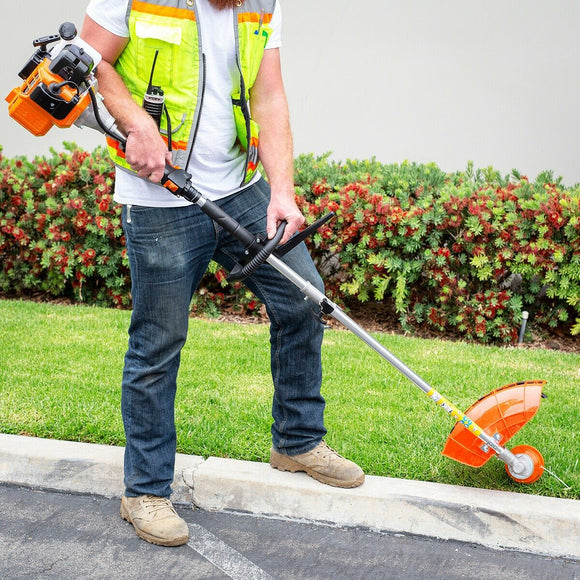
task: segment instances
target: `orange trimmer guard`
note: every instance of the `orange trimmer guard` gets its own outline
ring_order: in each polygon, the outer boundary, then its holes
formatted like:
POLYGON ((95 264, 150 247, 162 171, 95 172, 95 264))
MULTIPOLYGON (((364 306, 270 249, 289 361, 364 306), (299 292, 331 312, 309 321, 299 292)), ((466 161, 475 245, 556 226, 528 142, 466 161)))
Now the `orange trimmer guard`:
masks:
MULTIPOLYGON (((465 412, 466 416, 477 424, 488 435, 496 439, 499 445, 505 446, 506 442, 526 424, 537 412, 541 401, 542 389, 547 381, 525 381, 506 385, 493 391, 476 402, 465 412)), ((494 455, 494 451, 479 438, 458 422, 451 432, 443 449, 442 454, 458 462, 474 467, 481 467, 494 455)))

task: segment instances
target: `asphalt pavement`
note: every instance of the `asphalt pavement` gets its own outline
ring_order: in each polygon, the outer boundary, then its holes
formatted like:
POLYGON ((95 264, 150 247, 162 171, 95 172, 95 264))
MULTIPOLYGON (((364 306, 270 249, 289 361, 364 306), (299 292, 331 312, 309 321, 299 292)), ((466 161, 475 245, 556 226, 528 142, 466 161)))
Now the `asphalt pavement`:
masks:
POLYGON ((541 578, 580 580, 580 501, 369 476, 361 487, 349 491, 325 486, 300 473, 292 474, 271 469, 267 464, 181 455, 177 456, 172 500, 190 527, 191 541, 182 548, 159 548, 140 540, 118 514, 122 483, 123 448, 4 435, 0 435, 0 578, 203 578, 319 578, 323 579, 424 578, 541 578))
POLYGON ((74 579, 165 580, 178 579, 245 580, 317 580, 454 579, 469 578, 507 580, 577 580, 580 576, 580 562, 562 558, 553 558, 509 551, 498 551, 471 544, 390 533, 228 513, 212 512, 179 505, 177 510, 189 525, 191 539, 187 545, 177 548, 164 548, 149 544, 136 536, 131 525, 120 519, 119 500, 87 495, 41 491, 0 484, 0 578, 12 580, 37 579, 74 579))

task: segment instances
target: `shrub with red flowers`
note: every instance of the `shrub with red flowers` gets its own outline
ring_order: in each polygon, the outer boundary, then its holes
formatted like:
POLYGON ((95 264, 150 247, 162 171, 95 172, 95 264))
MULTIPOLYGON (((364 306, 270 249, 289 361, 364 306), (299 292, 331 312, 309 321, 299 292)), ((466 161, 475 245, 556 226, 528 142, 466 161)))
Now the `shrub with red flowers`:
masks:
POLYGON ((76 301, 122 307, 130 304, 130 281, 120 217, 120 207, 113 203, 114 171, 105 151, 98 149, 91 154, 67 143, 65 151, 29 161, 22 157, 12 159, 0 158, 0 290, 11 294, 41 292, 53 296, 64 296, 76 301))
POLYGON ((342 297, 358 301, 393 302, 403 328, 407 330, 425 324, 439 331, 447 331, 482 342, 512 342, 517 339, 523 311, 527 310, 533 323, 557 327, 572 334, 580 334, 580 187, 566 189, 549 171, 539 175, 534 184, 516 171, 504 178, 491 168, 475 171, 470 163, 465 172, 446 174, 433 164, 426 165, 410 163, 384 165, 374 161, 349 161, 342 164, 329 161, 328 156, 305 155, 297 158, 295 176, 299 203, 312 220, 329 211, 336 212, 336 218, 322 228, 310 243, 310 249, 324 275, 328 294, 340 302, 342 297))
MULTIPOLYGON (((566 188, 547 171, 532 182, 515 171, 503 177, 491 168, 446 174, 433 164, 406 163, 386 165, 375 160, 332 162, 328 156, 301 155, 295 162, 296 199, 310 223, 330 211, 337 215, 307 242, 325 282, 327 295, 340 304, 372 301, 386 311, 394 306, 403 329, 410 330, 421 325, 484 342, 512 342, 517 339, 523 311, 529 311, 531 324, 550 325, 573 335, 580 334, 580 187, 566 188)), ((113 202, 114 171, 105 151, 100 148, 90 154, 68 144, 66 152, 32 160, 0 158, 0 291, 11 294, 41 292, 74 300, 119 307, 130 306, 130 277, 120 218, 120 207, 113 202)), ((229 284, 224 270, 212 262, 192 305, 194 311, 217 315, 224 311, 251 315, 262 311, 259 301, 240 283, 229 284)))

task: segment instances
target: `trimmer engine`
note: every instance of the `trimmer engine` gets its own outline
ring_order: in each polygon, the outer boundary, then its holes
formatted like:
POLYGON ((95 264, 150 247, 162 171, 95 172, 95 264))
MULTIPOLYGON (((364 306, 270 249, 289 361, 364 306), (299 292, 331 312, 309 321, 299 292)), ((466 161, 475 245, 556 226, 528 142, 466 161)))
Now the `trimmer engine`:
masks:
POLYGON ((102 57, 78 37, 76 28, 73 23, 66 22, 59 27, 59 34, 42 37, 33 41, 33 46, 38 47, 18 75, 25 81, 10 92, 6 99, 9 104, 9 115, 34 135, 39 136, 46 134, 53 125, 63 128, 71 127, 87 108, 91 100, 89 91, 97 83, 92 72, 102 57), (48 45, 58 43, 49 50, 48 45))

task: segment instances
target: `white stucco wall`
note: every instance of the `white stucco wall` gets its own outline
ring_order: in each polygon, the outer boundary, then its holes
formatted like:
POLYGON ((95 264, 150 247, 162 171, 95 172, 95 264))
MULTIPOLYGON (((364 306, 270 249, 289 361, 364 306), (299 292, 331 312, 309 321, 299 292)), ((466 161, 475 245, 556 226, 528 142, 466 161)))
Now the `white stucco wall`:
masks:
MULTIPOLYGON (((358 2, 341 0, 282 0, 285 18, 283 60, 297 153, 332 151, 335 159, 376 157, 383 162, 399 162, 405 159, 422 162, 434 161, 445 170, 463 169, 470 159, 479 167, 492 165, 504 173, 516 168, 533 178, 543 169, 551 169, 569 185, 580 181, 578 154, 580 119, 577 109, 580 36, 580 2, 574 0, 365 0, 358 2)), ((58 4, 29 0, 24 22, 21 7, 4 0, 0 24, 4 73, 0 81, 0 93, 5 96, 18 81, 17 72, 32 52, 31 39, 55 32, 62 21, 71 20, 81 25, 85 2, 81 0, 62 0, 58 4)), ((102 138, 91 131, 53 129, 46 138, 32 138, 4 114, 0 116, 0 141, 6 155, 42 153, 68 139, 92 149, 102 138)))

